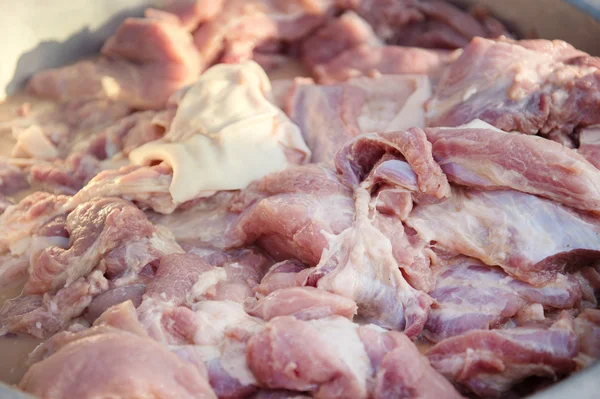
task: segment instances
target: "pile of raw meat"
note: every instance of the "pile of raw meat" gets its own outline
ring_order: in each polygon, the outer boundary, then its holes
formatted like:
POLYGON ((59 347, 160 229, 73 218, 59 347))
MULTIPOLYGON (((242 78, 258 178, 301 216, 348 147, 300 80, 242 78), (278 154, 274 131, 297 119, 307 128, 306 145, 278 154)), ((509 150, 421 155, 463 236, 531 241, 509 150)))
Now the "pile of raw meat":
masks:
POLYGON ((31 366, 17 387, 41 398, 437 398, 521 396, 545 387, 593 363, 600 354, 600 60, 559 41, 517 40, 482 8, 464 12, 445 2, 409 0, 187 0, 124 22, 95 59, 33 75, 27 90, 57 103, 54 109, 36 113, 24 105, 10 127, 16 141, 12 156, 0 161, 0 287, 25 282, 21 296, 6 301, 0 311, 0 334, 14 340, 25 334, 44 340, 29 357, 31 366), (268 80, 265 73, 289 64, 298 59, 311 77, 268 80), (29 187, 36 191, 15 204, 10 196, 29 187))

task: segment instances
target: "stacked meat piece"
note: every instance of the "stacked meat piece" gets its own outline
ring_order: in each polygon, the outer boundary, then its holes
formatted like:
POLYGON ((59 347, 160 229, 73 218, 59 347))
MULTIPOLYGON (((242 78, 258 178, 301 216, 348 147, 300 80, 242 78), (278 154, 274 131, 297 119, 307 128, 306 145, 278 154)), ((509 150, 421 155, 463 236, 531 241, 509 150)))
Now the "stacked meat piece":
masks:
POLYGON ((147 10, 145 18, 128 19, 105 44, 98 59, 35 74, 28 89, 61 105, 45 113, 24 113, 10 126, 18 142, 11 158, 0 161, 0 205, 0 287, 23 283, 23 294, 4 303, 0 310, 0 335, 29 335, 45 341, 29 356, 31 365, 18 387, 42 398, 140 397, 181 398, 458 398, 468 394, 491 398, 532 389, 586 367, 600 357, 600 177, 597 135, 600 61, 560 41, 513 41, 500 23, 479 9, 469 14, 444 2, 423 0, 277 1, 177 1, 164 10, 147 10), (313 77, 270 82, 264 71, 287 62, 297 56, 313 77), (7 197, 31 185, 39 191, 15 203, 7 197))

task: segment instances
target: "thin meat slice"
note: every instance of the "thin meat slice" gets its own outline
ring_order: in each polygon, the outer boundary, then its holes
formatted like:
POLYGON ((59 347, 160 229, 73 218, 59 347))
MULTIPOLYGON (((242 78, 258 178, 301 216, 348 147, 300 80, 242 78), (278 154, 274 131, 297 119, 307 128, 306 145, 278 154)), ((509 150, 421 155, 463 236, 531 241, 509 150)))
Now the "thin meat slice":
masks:
POLYGON ((478 118, 504 131, 517 131, 528 134, 571 134, 575 128, 589 126, 598 123, 596 110, 600 100, 598 85, 600 75, 595 59, 562 41, 549 42, 544 40, 516 41, 505 39, 494 41, 475 37, 462 54, 445 72, 427 106, 428 126, 459 126, 478 118))
POLYGON ((426 338, 435 342, 473 330, 484 330, 498 328, 514 322, 511 318, 531 318, 531 315, 521 315, 531 306, 542 307, 540 317, 544 319, 544 309, 569 309, 578 307, 582 297, 581 289, 577 280, 572 276, 558 274, 555 280, 539 288, 509 277, 499 268, 491 267, 473 259, 459 258, 439 270, 435 289, 428 294, 437 302, 437 306, 432 308, 423 333, 426 338))
POLYGON ((114 306, 118 306, 120 304, 130 302, 132 306, 137 307, 141 304, 142 297, 146 289, 146 284, 139 282, 130 285, 111 287, 106 291, 94 297, 87 308, 84 317, 88 322, 93 323, 108 309, 114 306))
POLYGON ((588 309, 590 308, 584 310, 575 320, 575 330, 579 338, 579 353, 576 360, 579 368, 582 368, 590 365, 600 358, 600 309, 588 309))
POLYGON ((370 25, 353 11, 347 11, 338 18, 331 21, 304 40, 301 46, 301 55, 303 63, 312 69, 319 65, 326 64, 340 54, 346 51, 363 44, 375 46, 384 44, 374 33, 370 25))
POLYGON ((507 274, 536 286, 541 286, 550 282, 566 268, 585 266, 598 259, 600 247, 598 236, 600 232, 600 222, 598 218, 535 196, 514 191, 482 191, 471 189, 453 188, 451 197, 443 203, 416 206, 406 220, 406 224, 416 230, 421 238, 439 248, 455 254, 463 254, 479 259, 487 264, 500 266, 507 274))
POLYGON ((341 397, 364 398, 372 397, 380 399, 394 397, 441 397, 456 398, 461 397, 447 380, 437 373, 408 338, 400 333, 386 331, 372 325, 360 326, 340 317, 307 321, 302 321, 289 317, 279 317, 270 321, 263 330, 249 340, 246 353, 250 367, 261 385, 274 389, 285 389, 293 391, 310 392, 311 396, 318 398, 341 397))
POLYGON ((423 104, 429 98, 431 90, 429 79, 425 76, 386 75, 376 78, 359 77, 343 83, 327 86, 317 85, 298 79, 290 94, 286 111, 290 117, 300 128, 306 142, 312 152, 312 162, 324 162, 331 163, 336 152, 349 140, 363 133, 380 133, 401 130, 424 125, 423 104))
POLYGON ((432 50, 415 47, 408 47, 385 45, 387 46, 375 46, 367 44, 363 44, 346 50, 330 60, 315 67, 314 72, 317 81, 322 84, 331 84, 345 81, 349 79, 361 76, 366 76, 408 74, 427 75, 433 80, 437 80, 445 67, 453 61, 456 55, 446 50, 432 50))
POLYGON ((574 369, 575 363, 573 359, 577 354, 578 348, 577 336, 574 330, 572 317, 565 314, 550 327, 521 327, 505 330, 481 331, 472 331, 466 334, 444 340, 427 351, 426 355, 434 369, 452 381, 468 388, 476 394, 485 397, 499 397, 517 383, 531 376, 555 378, 566 375, 574 369))
POLYGON ((354 300, 358 306, 358 315, 371 322, 386 328, 402 331, 411 337, 420 333, 427 319, 431 302, 431 298, 421 291, 416 290, 407 283, 395 258, 390 240, 368 216, 369 193, 359 188, 355 192, 356 202, 356 215, 353 225, 338 235, 330 238, 328 246, 314 272, 309 275, 305 284, 317 287, 354 300))
POLYGON ((170 187, 173 177, 171 168, 167 165, 163 163, 155 166, 125 166, 119 169, 102 171, 96 175, 80 190, 73 196, 69 203, 73 206, 98 198, 107 197, 118 197, 132 201, 142 208, 150 208, 158 212, 166 214, 172 213, 177 207, 170 192, 170 187))
POLYGON ((279 316, 293 316, 298 319, 303 320, 307 320, 323 318, 336 315, 352 319, 357 311, 356 303, 350 299, 337 295, 312 287, 291 287, 277 290, 262 298, 257 301, 250 301, 246 302, 245 310, 249 314, 260 318, 267 321, 279 316))
POLYGON ((507 133, 495 129, 473 128, 441 128, 424 130, 431 144, 434 158, 451 181, 457 184, 485 189, 511 189, 541 196, 578 209, 596 212, 600 212, 600 174, 597 169, 574 151, 555 142, 538 137, 507 133))
POLYGON ((206 379, 194 366, 172 353, 168 349, 146 337, 106 326, 97 326, 94 335, 88 331, 71 337, 68 342, 57 351, 31 367, 18 385, 22 390, 40 397, 67 398, 75 397, 82 398, 109 397, 134 398, 154 396, 159 397, 198 398, 216 398, 206 379))
POLYGON ((90 273, 94 268, 99 267, 110 277, 136 276, 143 267, 166 254, 182 252, 181 248, 174 241, 168 232, 156 228, 136 206, 127 201, 114 198, 103 198, 81 204, 68 215, 66 221, 66 229, 69 234, 69 245, 67 249, 52 247, 43 250, 31 266, 28 280, 23 291, 28 294, 40 294, 54 291, 90 273))
POLYGON ((102 55, 100 59, 93 61, 82 61, 70 66, 40 72, 33 76, 29 83, 29 89, 41 97, 62 101, 73 99, 107 99, 126 103, 133 108, 142 109, 160 109, 164 107, 170 95, 179 89, 195 80, 202 70, 198 54, 194 47, 191 35, 180 26, 169 21, 154 19, 129 18, 120 26, 115 35, 108 39, 101 50, 102 55))
POLYGON ((312 272, 313 268, 308 268, 299 261, 291 259, 279 262, 271 266, 271 267, 262 279, 259 285, 254 290, 259 299, 277 290, 287 288, 301 286, 308 274, 312 272))
POLYGON ((351 224, 354 212, 353 201, 351 191, 340 182, 334 172, 326 166, 312 164, 285 169, 285 171, 267 176, 240 193, 239 197, 231 203, 231 209, 242 211, 234 227, 234 235, 247 245, 255 242, 276 260, 295 258, 308 265, 316 265, 321 257, 323 250, 327 245, 328 234, 339 234, 351 224))

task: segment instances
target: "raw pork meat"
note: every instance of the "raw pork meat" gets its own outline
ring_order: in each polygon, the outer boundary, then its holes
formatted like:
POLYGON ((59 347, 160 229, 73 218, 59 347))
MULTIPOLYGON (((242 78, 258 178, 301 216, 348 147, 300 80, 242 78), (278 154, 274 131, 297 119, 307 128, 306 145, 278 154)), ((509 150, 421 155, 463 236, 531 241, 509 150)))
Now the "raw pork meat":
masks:
POLYGON ((9 207, 0 216, 0 287, 14 282, 25 276, 31 259, 35 259, 38 254, 47 247, 67 245, 66 234, 60 225, 64 225, 64 217, 67 212, 66 203, 70 197, 58 196, 41 192, 36 192, 26 197, 17 204, 9 207), (58 227, 54 230, 52 226, 58 227))
MULTIPOLYGON (((184 252, 168 233, 152 225, 141 211, 128 201, 112 198, 104 198, 80 205, 65 218, 59 217, 37 231, 31 242, 29 257, 25 257, 24 267, 29 266, 29 275, 25 284, 23 295, 6 303, 0 314, 0 326, 3 332, 22 332, 38 337, 47 337, 65 328, 72 319, 81 315, 92 302, 93 298, 109 290, 109 280, 118 286, 128 285, 137 280, 138 276, 145 266, 170 253, 184 252)), ((113 291, 107 300, 113 304, 119 303, 113 291)))
POLYGON ((476 260, 461 257, 439 271, 436 288, 429 294, 438 304, 432 308, 423 333, 425 337, 434 342, 438 342, 449 337, 462 334, 471 330, 484 330, 500 327, 522 311, 526 311, 528 305, 543 306, 540 317, 544 317, 543 309, 566 309, 577 308, 582 296, 579 284, 572 276, 558 274, 555 280, 542 287, 537 288, 508 276, 500 269, 483 264, 476 260))
POLYGON ((107 397, 134 398, 155 396, 159 397, 196 398, 217 399, 206 378, 196 367, 170 352, 167 348, 140 334, 141 329, 135 320, 120 320, 120 326, 129 325, 129 331, 101 324, 77 334, 68 333, 55 337, 57 344, 50 341, 44 344, 46 349, 45 358, 32 366, 20 382, 19 387, 23 390, 40 397, 65 398, 86 398, 107 397), (72 367, 62 367, 69 363, 72 367))
POLYGON ((388 332, 371 325, 360 326, 340 317, 308 321, 302 321, 289 317, 280 317, 274 319, 266 325, 263 331, 250 338, 246 351, 249 365, 259 382, 266 387, 311 392, 315 398, 345 397, 352 398, 428 397, 461 398, 449 382, 435 372, 405 335, 395 332, 388 332))
POLYGON ((277 290, 292 287, 297 287, 302 285, 308 274, 310 274, 313 270, 312 268, 308 268, 300 262, 292 259, 280 262, 273 265, 261 280, 260 285, 255 288, 256 295, 259 299, 277 290))
POLYGON ((65 249, 57 247, 51 247, 43 250, 32 263, 24 290, 25 294, 40 294, 54 291, 63 286, 67 286, 80 277, 86 276, 95 268, 99 267, 109 278, 135 276, 148 264, 169 253, 183 252, 167 231, 162 231, 151 224, 143 213, 130 202, 114 198, 103 198, 80 204, 67 216, 65 228, 69 235, 69 247, 65 249))
POLYGON ((600 126, 590 126, 589 128, 585 128, 580 131, 578 136, 579 144, 578 153, 585 158, 597 168, 600 169, 600 126))
POLYGON ((575 330, 579 338, 579 354, 577 358, 578 366, 582 368, 591 364, 600 358, 600 309, 585 309, 575 320, 575 330))
POLYGON ((309 287, 290 287, 277 290, 262 298, 257 301, 247 301, 245 308, 247 313, 253 316, 259 317, 264 320, 270 320, 279 316, 293 316, 298 319, 305 320, 318 319, 337 315, 352 319, 357 311, 356 303, 350 299, 308 286, 309 287))
POLYGON ((437 247, 456 254, 463 254, 480 259, 486 264, 500 266, 507 274, 536 286, 541 286, 551 281, 566 268, 585 266, 598 259, 600 252, 600 219, 535 196, 514 191, 481 191, 472 189, 454 188, 451 197, 443 203, 416 206, 405 222, 416 230, 421 238, 437 247))
POLYGON ((48 191, 73 195, 89 182, 99 172, 106 169, 117 169, 128 162, 125 158, 132 150, 147 142, 159 139, 163 136, 165 129, 155 123, 155 119, 158 113, 151 111, 144 111, 135 113, 123 118, 92 136, 87 140, 77 143, 68 157, 63 161, 57 161, 50 163, 34 164, 30 170, 30 180, 38 186, 48 191))
POLYGON ((441 48, 447 48, 451 49, 463 47, 474 37, 496 37, 502 34, 508 35, 505 28, 497 21, 482 23, 476 18, 448 3, 443 1, 393 0, 354 0, 340 2, 350 6, 372 26, 378 36, 390 43, 418 47, 441 48))
POLYGON ((433 158, 432 147, 422 129, 412 128, 406 131, 402 131, 364 135, 346 143, 342 149, 336 154, 335 161, 338 170, 342 175, 344 181, 352 185, 357 185, 364 179, 382 179, 392 183, 398 182, 402 188, 408 188, 406 181, 413 178, 406 178, 406 170, 402 163, 394 162, 386 162, 386 153, 394 157, 402 156, 416 175, 417 185, 420 192, 438 200, 450 196, 450 186, 443 171, 433 158), (367 177, 374 168, 374 175, 367 177), (385 168, 386 164, 390 167, 385 168))
POLYGON ((406 74, 428 75, 432 80, 437 80, 446 66, 455 58, 455 54, 445 50, 431 50, 414 47, 389 46, 375 46, 364 44, 344 51, 328 62, 321 64, 314 68, 314 74, 317 81, 323 84, 330 84, 344 81, 359 76, 375 76, 381 74, 385 75, 406 74))
POLYGON ((164 107, 170 95, 179 89, 195 80, 202 70, 200 58, 194 47, 190 34, 177 24, 165 20, 129 18, 121 25, 116 34, 107 40, 101 51, 103 57, 94 61, 82 61, 70 66, 58 69, 42 71, 33 76, 29 83, 29 90, 42 97, 60 101, 75 99, 107 99, 126 103, 133 108, 142 109, 160 109, 164 107))
POLYGON ((27 180, 27 174, 18 167, 10 163, 6 160, 0 159, 0 194, 7 195, 15 194, 22 190, 29 188, 29 184, 27 180))
MULTIPOLYGON (((194 41, 199 52, 204 66, 208 66, 215 62, 232 63, 242 62, 252 59, 254 49, 264 43, 282 41, 289 42, 301 39, 324 22, 333 9, 335 1, 331 0, 316 0, 302 1, 296 0, 281 2, 266 2, 258 0, 221 0, 222 9, 207 21, 200 25, 194 33, 194 41)), ((205 0, 199 2, 205 4, 210 3, 205 0)), ((208 5, 210 10, 215 5, 208 5)))
POLYGON ((426 355, 434 369, 453 381, 467 387, 478 395, 485 397, 499 397, 514 385, 528 377, 537 376, 555 378, 573 371, 575 364, 573 358, 577 355, 578 343, 573 324, 573 320, 569 315, 565 314, 550 327, 518 327, 513 329, 486 331, 472 331, 462 335, 444 340, 427 351, 426 355))
POLYGON ((81 277, 68 286, 60 289, 54 294, 47 293, 43 295, 22 295, 14 299, 6 301, 0 310, 0 335, 11 333, 26 334, 41 339, 45 339, 68 327, 71 320, 81 315, 90 304, 93 297, 107 290, 108 286, 107 280, 103 277, 101 272, 97 271, 90 274, 87 278, 81 277))
POLYGON ((376 46, 383 44, 373 31, 370 25, 355 13, 350 10, 318 30, 303 42, 301 48, 301 54, 302 60, 309 68, 313 69, 319 65, 326 64, 333 59, 344 52, 362 44, 376 46))
MULTIPOLYGON (((318 287, 354 300, 358 306, 358 315, 371 322, 386 328, 404 331, 408 336, 412 337, 420 333, 427 319, 431 302, 431 298, 421 291, 416 290, 407 283, 394 256, 393 246, 388 237, 377 227, 378 223, 369 218, 368 209, 370 196, 366 190, 358 189, 355 191, 356 203, 356 214, 354 223, 340 234, 329 238, 328 247, 324 251, 320 261, 315 270, 307 279, 306 284, 318 287)), ((384 216, 375 214, 375 219, 384 216)))
POLYGON ((529 41, 514 41, 506 39, 495 41, 475 37, 462 54, 445 72, 427 106, 428 126, 459 126, 478 118, 505 131, 517 131, 528 134, 571 134, 575 128, 593 125, 599 122, 596 110, 600 103, 600 76, 595 59, 564 42, 539 40, 529 41))
POLYGON ((166 215, 148 212, 150 219, 156 224, 168 228, 183 247, 212 247, 222 249, 239 247, 243 246, 244 242, 235 238, 231 231, 233 226, 237 219, 238 214, 233 212, 229 208, 230 201, 237 195, 233 192, 223 191, 210 197, 201 199, 189 207, 178 209, 174 212, 166 215))
POLYGON ((428 139, 431 143, 434 158, 451 181, 457 184, 485 189, 511 189, 541 196, 578 209, 600 213, 600 173, 597 169, 574 151, 559 144, 543 138, 502 132, 496 129, 470 128, 437 128, 439 129, 424 129, 428 139))
POLYGON ((167 165, 162 163, 153 167, 126 166, 116 170, 105 170, 93 177, 88 184, 75 194, 70 202, 74 204, 80 204, 97 198, 108 197, 120 197, 134 202, 142 208, 150 208, 158 212, 167 214, 173 212, 177 207, 170 193, 170 187, 172 180, 172 169, 167 165))
POLYGON ((376 78, 356 78, 340 84, 327 86, 315 85, 304 80, 297 80, 289 98, 286 112, 300 128, 305 140, 312 152, 312 162, 331 162, 335 154, 345 142, 363 133, 380 133, 400 130, 415 126, 423 126, 424 122, 422 106, 430 95, 430 85, 427 76, 413 76, 387 75, 376 78))
POLYGON ((329 235, 340 233, 352 223, 354 209, 351 191, 340 182, 334 172, 326 166, 314 164, 289 168, 279 173, 269 175, 242 191, 239 196, 231 205, 232 209, 242 211, 234 228, 234 235, 247 244, 255 242, 276 260, 295 258, 308 265, 316 265, 321 257, 323 250, 327 245, 329 235))

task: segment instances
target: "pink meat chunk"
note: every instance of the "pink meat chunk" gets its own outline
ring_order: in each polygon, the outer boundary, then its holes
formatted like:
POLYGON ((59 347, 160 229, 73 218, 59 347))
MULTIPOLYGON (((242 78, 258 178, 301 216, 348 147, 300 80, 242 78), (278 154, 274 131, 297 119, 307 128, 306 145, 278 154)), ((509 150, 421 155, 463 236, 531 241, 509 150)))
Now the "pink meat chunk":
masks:
POLYGON ((36 259, 40 252, 48 247, 59 246, 64 247, 68 245, 67 234, 64 229, 65 217, 67 210, 65 205, 69 198, 65 196, 58 196, 41 192, 36 192, 26 197, 17 204, 8 207, 0 216, 0 286, 5 286, 22 280, 26 275, 31 261, 36 259))
POLYGON ((383 44, 373 31, 370 25, 354 12, 350 11, 343 14, 338 18, 331 21, 304 40, 301 46, 302 60, 308 67, 312 69, 319 65, 327 63, 342 53, 353 48, 363 44, 370 45, 379 45, 383 44))
MULTIPOLYGON (((194 303, 205 300, 223 301, 225 300, 242 303, 248 298, 254 297, 254 289, 258 287, 261 280, 272 263, 271 259, 255 248, 244 248, 225 252, 208 250, 208 254, 203 254, 203 259, 216 267, 200 276, 197 283, 188 296, 188 302, 194 303)), ((189 253, 196 253, 194 249, 189 253)))
POLYGON ((250 370, 246 361, 245 350, 248 339, 263 329, 264 322, 245 313, 241 305, 230 301, 203 301, 194 305, 192 310, 186 307, 176 307, 164 306, 159 314, 162 320, 160 324, 148 325, 147 320, 142 322, 151 336, 160 342, 169 344, 175 353, 192 363, 200 365, 207 370, 210 383, 219 397, 245 397, 256 389, 257 381, 250 370))
POLYGON ((59 101, 74 99, 109 99, 125 103, 134 108, 141 109, 160 109, 164 107, 170 95, 179 89, 195 80, 201 71, 199 56, 193 45, 192 38, 181 26, 165 20, 129 18, 120 26, 115 35, 108 39, 101 51, 103 57, 94 61, 82 61, 70 66, 40 72, 33 76, 29 84, 29 89, 39 96, 59 101))
POLYGON ((212 269, 212 266, 205 262, 200 256, 193 254, 171 254, 161 258, 155 277, 147 287, 145 294, 145 298, 151 298, 163 301, 168 302, 174 306, 182 305, 186 302, 188 294, 202 273, 212 269))
POLYGON ((231 206, 243 210, 234 228, 235 235, 248 244, 255 242, 276 260, 295 258, 308 265, 317 264, 326 245, 328 234, 338 234, 351 224, 354 210, 351 191, 341 183, 331 169, 321 165, 306 165, 289 168, 279 173, 269 175, 250 185, 248 189, 244 190, 231 206))
POLYGON ((306 287, 290 287, 277 290, 262 298, 257 301, 251 301, 247 302, 245 308, 247 313, 267 321, 279 316, 293 316, 298 319, 303 320, 307 320, 323 318, 337 315, 352 319, 357 311, 356 303, 350 299, 308 286, 306 287))
POLYGON ((473 330, 484 330, 501 327, 512 322, 512 318, 527 310, 528 305, 543 306, 541 317, 544 317, 543 309, 566 309, 577 308, 582 297, 581 289, 575 277, 558 274, 555 280, 542 287, 534 287, 526 283, 507 276, 501 269, 489 266, 468 258, 459 258, 450 265, 442 269, 437 279, 436 288, 428 294, 437 302, 437 306, 432 308, 424 330, 424 336, 430 340, 435 342, 473 330))
POLYGON ((263 330, 249 340, 246 353, 250 367, 260 384, 273 389, 284 389, 310 393, 317 398, 340 397, 365 398, 369 397, 382 398, 395 397, 409 392, 416 397, 434 397, 438 395, 450 398, 461 397, 447 380, 435 372, 406 336, 396 332, 387 332, 370 325, 360 326, 340 317, 308 321, 302 321, 289 317, 278 317, 269 322, 263 330))
POLYGON ((490 129, 451 129, 425 129, 426 136, 432 144, 434 158, 451 181, 457 184, 485 189, 511 189, 548 198, 565 205, 587 211, 599 212, 600 208, 600 174, 595 167, 574 151, 557 143, 540 137, 506 133, 490 129))
POLYGON ((68 215, 66 221, 66 229, 69 234, 69 245, 67 249, 52 247, 43 250, 32 264, 29 277, 24 289, 26 294, 39 294, 56 290, 88 274, 95 268, 99 267, 110 277, 129 275, 137 275, 143 267, 168 253, 181 252, 181 250, 168 233, 160 230, 150 223, 144 214, 130 202, 114 198, 103 198, 81 204, 68 215))
POLYGON ((575 128, 588 126, 598 123, 596 110, 600 101, 599 81, 600 76, 595 59, 562 41, 515 41, 504 39, 498 41, 476 38, 465 48, 463 53, 445 72, 427 106, 428 126, 459 126, 478 118, 504 131, 517 131, 528 134, 541 134, 572 133, 575 128))
POLYGON ((455 49, 465 46, 473 37, 496 37, 502 35, 509 35, 505 27, 499 22, 480 13, 479 17, 471 15, 444 1, 386 0, 354 0, 340 2, 344 5, 353 9, 371 25, 378 36, 391 44, 397 44, 418 47, 455 49))
POLYGON ((498 397, 517 383, 528 377, 535 376, 555 378, 573 371, 575 363, 573 359, 577 354, 578 344, 572 318, 565 314, 549 328, 531 327, 521 327, 505 330, 481 331, 472 331, 462 335, 444 340, 427 351, 426 355, 434 369, 452 381, 465 386, 478 395, 485 397, 498 397))
POLYGON ((81 315, 90 304, 94 296, 100 294, 108 288, 108 283, 101 273, 93 273, 86 278, 79 278, 67 287, 62 288, 55 294, 33 295, 23 295, 5 302, 0 311, 0 336, 9 333, 15 333, 26 334, 41 339, 45 339, 66 328, 73 319, 81 315))
POLYGON ((405 129, 423 123, 418 117, 422 104, 418 99, 427 90, 428 82, 427 77, 421 77, 394 75, 387 75, 376 78, 360 77, 340 84, 324 86, 297 80, 287 102, 286 112, 300 128, 304 138, 312 153, 312 162, 324 162, 331 163, 336 152, 349 140, 363 133, 381 133, 405 129))
POLYGON ((432 50, 415 47, 408 47, 385 45, 387 46, 375 46, 367 44, 363 44, 344 51, 336 56, 321 64, 314 69, 314 73, 318 82, 324 84, 331 84, 345 81, 351 78, 362 76, 409 74, 427 75, 434 79, 438 79, 443 70, 453 59, 453 53, 445 50, 432 50))
POLYGON ((585 266, 597 260, 600 249, 600 223, 598 218, 535 196, 514 191, 482 191, 471 189, 453 188, 451 197, 443 203, 416 206, 406 221, 407 225, 416 230, 421 238, 437 247, 455 254, 463 254, 479 259, 487 264, 500 266, 508 275, 536 286, 541 286, 550 282, 566 268, 574 268, 585 266))
MULTIPOLYGON (((323 23, 333 9, 334 1, 328 0, 320 0, 277 2, 265 2, 257 0, 248 1, 242 0, 223 0, 220 12, 215 14, 213 18, 200 25, 194 33, 194 40, 204 65, 208 66, 214 62, 235 63, 252 59, 254 49, 265 43, 276 41, 290 42, 301 39, 323 23)), ((200 3, 209 3, 204 0, 200 3)))
POLYGON ((205 377, 192 365, 171 352, 166 348, 148 338, 114 328, 99 326, 92 329, 103 329, 93 334, 89 330, 69 338, 69 342, 56 352, 32 366, 18 385, 23 390, 39 397, 70 398, 74 397, 83 398, 106 397, 135 398, 144 397, 216 398, 205 377))
POLYGON ((114 306, 130 301, 132 305, 136 307, 140 305, 142 300, 142 297, 146 289, 146 285, 142 283, 137 283, 128 285, 113 287, 97 296, 93 298, 86 310, 85 315, 85 319, 91 323, 95 322, 106 310, 114 306))

